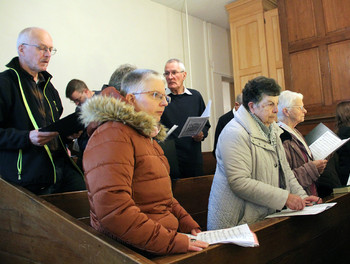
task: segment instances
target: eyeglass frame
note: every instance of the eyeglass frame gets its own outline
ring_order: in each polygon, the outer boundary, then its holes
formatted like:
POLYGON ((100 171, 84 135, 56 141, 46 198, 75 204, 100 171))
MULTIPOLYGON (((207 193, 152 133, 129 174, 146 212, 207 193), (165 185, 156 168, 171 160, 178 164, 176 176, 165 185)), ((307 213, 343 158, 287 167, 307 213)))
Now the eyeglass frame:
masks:
POLYGON ((153 93, 152 96, 155 99, 159 99, 157 100, 163 101, 163 98, 165 98, 166 102, 169 104, 171 101, 171 97, 167 95, 159 93, 160 92, 154 91, 143 91, 145 92, 141 92, 131 93, 135 95, 144 94, 148 94, 153 93))
POLYGON ((306 112, 306 108, 303 106, 291 106, 286 108, 297 108, 301 110, 302 111, 304 111, 305 110, 306 112))
POLYGON ((50 52, 51 56, 55 55, 57 51, 57 49, 53 47, 50 48, 44 45, 30 44, 26 43, 22 43, 21 45, 30 46, 36 47, 39 51, 44 52, 50 52))
POLYGON ((174 76, 180 73, 183 73, 185 71, 183 70, 181 71, 175 71, 165 72, 164 71, 163 76, 166 77, 170 76, 170 74, 174 76))

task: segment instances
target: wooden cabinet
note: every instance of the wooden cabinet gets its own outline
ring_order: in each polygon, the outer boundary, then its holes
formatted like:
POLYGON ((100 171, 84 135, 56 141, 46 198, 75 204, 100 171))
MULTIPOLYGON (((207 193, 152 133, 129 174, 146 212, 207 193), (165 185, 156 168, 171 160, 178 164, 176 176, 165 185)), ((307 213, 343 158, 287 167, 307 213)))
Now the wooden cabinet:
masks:
POLYGON ((276 79, 281 86, 284 87, 284 78, 280 36, 278 14, 276 1, 268 0, 239 0, 225 6, 229 15, 231 36, 231 40, 233 61, 233 69, 235 88, 235 95, 241 92, 248 80, 261 75, 267 76, 276 79))
POLYGON ((305 134, 316 125, 320 122, 326 123, 330 128, 334 128, 334 118, 336 105, 340 100, 350 100, 350 90, 348 87, 350 80, 350 1, 346 0, 278 0, 278 9, 280 16, 280 27, 285 75, 285 87, 290 90, 302 93, 304 96, 304 103, 308 111, 305 122, 298 127, 305 134))

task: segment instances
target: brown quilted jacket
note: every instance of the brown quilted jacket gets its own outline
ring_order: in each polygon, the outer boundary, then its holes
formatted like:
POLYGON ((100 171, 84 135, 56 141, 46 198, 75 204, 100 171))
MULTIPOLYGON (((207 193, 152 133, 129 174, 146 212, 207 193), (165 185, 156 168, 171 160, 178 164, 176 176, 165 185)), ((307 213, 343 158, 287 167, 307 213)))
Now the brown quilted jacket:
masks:
MULTIPOLYGON (((82 119, 87 126, 92 122, 100 124, 92 135, 84 152, 83 163, 90 206, 91 225, 96 229, 117 239, 143 250, 158 254, 179 253, 186 252, 188 248, 188 239, 186 235, 178 233, 177 231, 187 233, 199 226, 177 201, 172 194, 168 163, 161 148, 151 136, 157 124, 153 117, 143 112, 135 112, 133 107, 112 97, 94 96, 82 106, 82 119)), ((156 138, 162 140, 167 133, 162 126, 156 138)))

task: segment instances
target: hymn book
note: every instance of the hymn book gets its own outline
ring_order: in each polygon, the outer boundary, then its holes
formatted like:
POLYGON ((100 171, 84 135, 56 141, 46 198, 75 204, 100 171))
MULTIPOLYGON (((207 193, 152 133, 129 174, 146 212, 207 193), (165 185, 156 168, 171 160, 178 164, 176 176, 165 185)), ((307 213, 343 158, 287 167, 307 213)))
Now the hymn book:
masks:
POLYGON ((84 129, 84 125, 80 122, 79 117, 77 112, 75 112, 63 118, 56 121, 45 127, 39 129, 39 131, 44 132, 58 132, 61 136, 66 137, 78 132, 84 129))
POLYGON ((332 131, 322 123, 318 124, 305 138, 306 141, 312 153, 315 160, 322 160, 326 158, 335 151, 348 141, 350 138, 345 139, 341 139, 332 131))
POLYGON ((178 137, 180 138, 183 137, 191 137, 196 135, 200 133, 208 120, 210 116, 211 101, 210 99, 206 107, 206 108, 200 117, 188 117, 178 137))

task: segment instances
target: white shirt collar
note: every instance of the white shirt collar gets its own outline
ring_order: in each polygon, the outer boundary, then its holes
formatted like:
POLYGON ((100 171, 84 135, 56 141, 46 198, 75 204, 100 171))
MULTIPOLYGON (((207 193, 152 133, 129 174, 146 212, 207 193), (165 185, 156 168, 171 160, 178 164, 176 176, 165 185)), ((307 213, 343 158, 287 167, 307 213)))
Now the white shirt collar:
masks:
MULTIPOLYGON (((192 95, 192 93, 186 88, 184 88, 184 94, 192 95)), ((173 94, 169 88, 166 88, 166 93, 167 95, 172 94, 173 94)))

